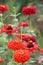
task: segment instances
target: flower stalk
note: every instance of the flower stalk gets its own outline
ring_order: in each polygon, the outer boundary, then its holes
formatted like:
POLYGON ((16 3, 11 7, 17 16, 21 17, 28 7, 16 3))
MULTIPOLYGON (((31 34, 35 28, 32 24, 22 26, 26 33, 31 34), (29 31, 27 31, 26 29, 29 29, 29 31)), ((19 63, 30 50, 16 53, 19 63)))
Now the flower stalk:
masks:
POLYGON ((30 31, 32 28, 32 16, 30 16, 30 31))
POLYGON ((3 22, 3 14, 0 14, 1 22, 3 22))

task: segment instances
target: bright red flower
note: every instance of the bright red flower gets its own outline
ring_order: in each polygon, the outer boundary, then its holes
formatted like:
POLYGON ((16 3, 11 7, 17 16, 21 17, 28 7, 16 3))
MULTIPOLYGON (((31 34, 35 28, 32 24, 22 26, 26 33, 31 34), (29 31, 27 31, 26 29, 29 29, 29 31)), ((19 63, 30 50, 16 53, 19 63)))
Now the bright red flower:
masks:
POLYGON ((27 42, 29 43, 26 42, 24 45, 24 49, 30 50, 30 52, 34 53, 35 51, 39 49, 39 47, 37 43, 32 41, 27 42))
POLYGON ((8 11, 8 6, 4 5, 5 4, 0 4, 0 12, 4 12, 8 11))
POLYGON ((0 63, 4 63, 4 57, 3 59, 0 55, 0 63))
POLYGON ((5 24, 1 30, 3 34, 3 32, 9 33, 8 34, 9 37, 11 33, 14 33, 18 31, 18 28, 13 28, 10 24, 8 25, 5 24))
POLYGON ((22 13, 25 15, 32 15, 36 13, 36 6, 27 6, 22 8, 22 13))
POLYGON ((27 42, 31 40, 34 42, 36 42, 36 37, 31 35, 25 34, 16 34, 16 37, 21 39, 22 36, 22 39, 26 41, 27 42))
POLYGON ((30 61, 30 52, 27 50, 17 50, 13 55, 14 61, 18 62, 19 63, 23 63, 28 61, 29 59, 30 61))
POLYGON ((30 25, 29 24, 28 22, 19 22, 18 26, 22 26, 26 27, 30 25))
POLYGON ((10 42, 9 40, 8 47, 9 49, 14 50, 22 49, 23 48, 23 44, 21 40, 11 40, 10 42))

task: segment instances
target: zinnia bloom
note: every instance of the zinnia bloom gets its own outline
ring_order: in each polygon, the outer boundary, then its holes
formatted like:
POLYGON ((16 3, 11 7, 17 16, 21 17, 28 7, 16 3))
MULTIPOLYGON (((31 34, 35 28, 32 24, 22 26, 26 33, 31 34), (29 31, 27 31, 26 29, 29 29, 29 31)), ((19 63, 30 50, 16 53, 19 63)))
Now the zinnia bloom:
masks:
POLYGON ((4 63, 4 57, 3 59, 0 55, 0 63, 4 63))
POLYGON ((8 35, 9 37, 11 33, 14 33, 18 31, 18 28, 13 28, 10 24, 8 25, 5 24, 1 30, 2 34, 4 32, 8 33, 8 35))
POLYGON ((25 27, 29 26, 29 23, 27 22, 19 22, 18 24, 19 28, 21 26, 25 27))
POLYGON ((8 11, 8 6, 4 5, 5 4, 0 4, 0 12, 4 12, 8 11))
POLYGON ((23 63, 28 61, 29 59, 30 61, 30 52, 27 50, 17 50, 13 55, 14 61, 18 62, 19 63, 23 63))
POLYGON ((32 15, 36 13, 36 6, 27 6, 22 8, 22 13, 25 15, 32 15))
POLYGON ((12 50, 16 50, 24 48, 23 47, 23 42, 22 44, 21 40, 12 40, 8 42, 8 48, 12 50))
POLYGON ((16 37, 21 39, 22 36, 22 39, 26 41, 27 42, 31 40, 34 42, 36 42, 36 37, 31 35, 25 34, 16 34, 16 37))

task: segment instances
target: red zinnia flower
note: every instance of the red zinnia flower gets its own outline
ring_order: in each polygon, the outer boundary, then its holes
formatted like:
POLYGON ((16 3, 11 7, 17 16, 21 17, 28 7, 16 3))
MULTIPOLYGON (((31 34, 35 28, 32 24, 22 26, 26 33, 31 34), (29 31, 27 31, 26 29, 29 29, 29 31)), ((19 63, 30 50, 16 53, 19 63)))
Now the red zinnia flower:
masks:
POLYGON ((9 33, 8 34, 9 37, 11 33, 14 33, 18 31, 18 28, 13 28, 10 24, 8 25, 5 24, 3 28, 0 30, 3 32, 9 33))
POLYGON ((2 4, 0 4, 0 12, 3 12, 8 11, 8 7, 6 5, 2 4))
POLYGON ((4 63, 4 57, 3 59, 0 55, 0 63, 4 63))
POLYGON ((18 62, 19 63, 23 63, 28 61, 29 59, 30 61, 30 52, 27 50, 17 50, 13 55, 14 61, 18 62))
POLYGON ((10 42, 9 40, 8 47, 9 49, 13 50, 17 50, 23 48, 23 42, 22 44, 21 40, 11 40, 10 42))
POLYGON ((30 25, 29 24, 28 22, 19 22, 18 26, 22 26, 26 27, 30 25))
POLYGON ((31 35, 25 34, 16 34, 16 37, 21 39, 22 36, 22 39, 26 41, 27 42, 31 40, 34 42, 36 42, 36 37, 31 35))
POLYGON ((36 13, 36 6, 27 6, 22 8, 22 13, 25 15, 31 15, 36 13))

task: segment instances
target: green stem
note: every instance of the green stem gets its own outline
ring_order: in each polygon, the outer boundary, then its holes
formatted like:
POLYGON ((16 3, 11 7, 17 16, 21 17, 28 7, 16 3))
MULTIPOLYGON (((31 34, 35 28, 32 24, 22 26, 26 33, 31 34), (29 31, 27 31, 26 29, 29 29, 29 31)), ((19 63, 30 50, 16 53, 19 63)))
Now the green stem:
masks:
POLYGON ((22 40, 22 26, 21 28, 21 42, 22 40))
POLYGON ((1 22, 3 22, 3 14, 0 15, 1 19, 1 22))
POLYGON ((14 4, 15 3, 11 0, 8 1, 11 3, 8 3, 10 8, 10 11, 13 12, 12 9, 12 8, 14 4))
POLYGON ((16 20, 16 14, 17 16, 16 11, 16 7, 13 7, 13 11, 15 16, 14 16, 16 20))
POLYGON ((32 28, 32 16, 30 16, 30 31, 32 28))
POLYGON ((13 57, 10 62, 11 62, 11 65, 13 64, 13 57))
POLYGON ((4 21, 8 18, 9 14, 8 16, 7 14, 3 20, 4 21))

